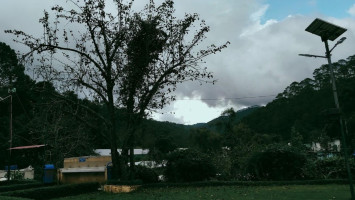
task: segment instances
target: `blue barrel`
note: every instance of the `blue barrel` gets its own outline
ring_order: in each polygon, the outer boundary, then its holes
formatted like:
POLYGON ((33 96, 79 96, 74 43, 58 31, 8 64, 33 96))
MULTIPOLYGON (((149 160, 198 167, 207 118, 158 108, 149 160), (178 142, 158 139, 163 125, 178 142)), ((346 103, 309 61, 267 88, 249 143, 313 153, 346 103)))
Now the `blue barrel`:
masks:
POLYGON ((53 164, 47 164, 44 166, 43 183, 54 183, 54 182, 56 178, 56 170, 53 164))

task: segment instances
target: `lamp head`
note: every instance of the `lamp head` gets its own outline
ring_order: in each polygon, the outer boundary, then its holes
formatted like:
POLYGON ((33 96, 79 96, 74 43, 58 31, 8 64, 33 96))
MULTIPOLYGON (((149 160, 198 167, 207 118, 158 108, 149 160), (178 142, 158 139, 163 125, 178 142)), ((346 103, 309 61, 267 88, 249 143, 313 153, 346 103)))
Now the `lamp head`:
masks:
POLYGON ((346 40, 346 37, 342 37, 337 43, 338 44, 340 44, 346 40))

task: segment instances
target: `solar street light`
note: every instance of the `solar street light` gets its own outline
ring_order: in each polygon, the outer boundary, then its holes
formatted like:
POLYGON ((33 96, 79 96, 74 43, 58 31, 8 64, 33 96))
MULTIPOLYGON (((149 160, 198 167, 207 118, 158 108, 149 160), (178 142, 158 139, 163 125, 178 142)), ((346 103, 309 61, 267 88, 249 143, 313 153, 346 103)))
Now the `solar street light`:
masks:
POLYGON ((329 40, 333 41, 345 32, 347 29, 344 28, 325 21, 318 18, 317 18, 305 29, 306 31, 319 36, 321 37, 322 41, 329 40))
MULTIPOLYGON (((340 111, 340 107, 339 103, 333 68, 331 60, 331 51, 338 45, 345 41, 346 37, 342 37, 334 46, 330 51, 329 49, 328 40, 334 41, 336 39, 346 31, 347 29, 344 28, 325 21, 317 18, 304 30, 313 34, 320 36, 325 45, 326 51, 325 56, 321 56, 306 54, 298 54, 301 56, 312 57, 316 57, 327 58, 330 70, 330 75, 331 77, 333 94, 336 107, 336 109, 340 111)), ((346 143, 344 130, 344 126, 342 116, 340 112, 339 119, 341 131, 342 139, 342 148, 344 153, 344 157, 347 171, 351 195, 351 200, 355 200, 354 189, 352 181, 352 177, 351 173, 348 159, 348 155, 346 151, 346 143)))

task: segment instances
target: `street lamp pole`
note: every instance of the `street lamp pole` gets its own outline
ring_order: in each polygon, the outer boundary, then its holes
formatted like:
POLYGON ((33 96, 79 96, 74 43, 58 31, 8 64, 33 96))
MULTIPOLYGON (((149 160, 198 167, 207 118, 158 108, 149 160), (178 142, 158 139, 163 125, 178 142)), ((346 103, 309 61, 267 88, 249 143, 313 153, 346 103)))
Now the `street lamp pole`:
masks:
POLYGON ((9 152, 9 158, 8 173, 8 182, 10 179, 11 171, 10 167, 11 167, 12 149, 12 94, 10 94, 10 117, 9 128, 10 134, 9 147, 10 145, 9 152))
MULTIPOLYGON (((341 112, 340 113, 339 120, 342 138, 342 148, 344 153, 344 157, 347 170, 349 184, 351 195, 352 200, 355 200, 354 188, 352 178, 349 162, 345 137, 343 120, 341 112)), ((326 51, 326 55, 328 62, 332 84, 332 88, 333 92, 334 100, 336 107, 337 110, 340 111, 340 107, 338 97, 337 91, 334 74, 333 66, 331 60, 331 52, 329 49, 328 40, 326 39, 324 40, 322 39, 325 44, 326 51)), ((332 51, 334 49, 333 47, 332 51)))

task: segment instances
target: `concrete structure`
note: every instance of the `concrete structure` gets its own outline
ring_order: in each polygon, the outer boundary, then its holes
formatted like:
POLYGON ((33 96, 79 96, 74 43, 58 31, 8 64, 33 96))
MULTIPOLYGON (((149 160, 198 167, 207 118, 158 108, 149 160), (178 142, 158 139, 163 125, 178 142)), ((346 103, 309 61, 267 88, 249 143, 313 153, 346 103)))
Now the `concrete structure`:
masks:
MULTIPOLYGON (((18 173, 22 173, 24 179, 28 179, 33 180, 34 178, 34 170, 32 166, 28 166, 27 168, 16 170, 11 170, 11 174, 18 173)), ((4 176, 6 175, 8 171, 6 170, 0 170, 0 181, 7 181, 7 178, 4 176)))
POLYGON ((111 156, 83 156, 85 157, 80 157, 64 158, 64 167, 58 170, 58 181, 61 183, 74 183, 93 182, 97 182, 104 183, 107 179, 107 167, 111 162, 111 156))
MULTIPOLYGON (((102 156, 111 156, 111 150, 109 149, 95 149, 94 152, 102 156)), ((134 149, 134 155, 144 155, 149 153, 149 149, 134 149)), ((117 149, 118 153, 121 154, 122 150, 123 149, 117 149)))

